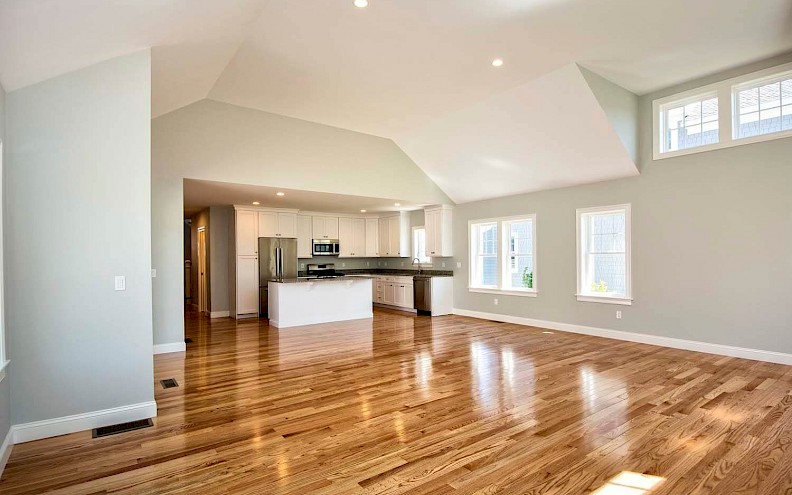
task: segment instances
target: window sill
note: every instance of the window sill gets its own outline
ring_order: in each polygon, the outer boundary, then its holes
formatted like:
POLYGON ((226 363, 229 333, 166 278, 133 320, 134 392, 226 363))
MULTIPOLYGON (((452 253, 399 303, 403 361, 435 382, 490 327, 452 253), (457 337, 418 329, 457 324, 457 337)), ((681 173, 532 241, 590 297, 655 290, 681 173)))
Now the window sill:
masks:
POLYGON ((610 296, 601 296, 585 294, 576 295, 578 302, 582 302, 603 303, 608 304, 627 305, 631 305, 633 299, 629 298, 610 296))
POLYGON ((525 297, 537 297, 539 293, 535 290, 512 290, 502 289, 488 288, 468 287, 469 292, 478 293, 494 294, 509 295, 525 297))

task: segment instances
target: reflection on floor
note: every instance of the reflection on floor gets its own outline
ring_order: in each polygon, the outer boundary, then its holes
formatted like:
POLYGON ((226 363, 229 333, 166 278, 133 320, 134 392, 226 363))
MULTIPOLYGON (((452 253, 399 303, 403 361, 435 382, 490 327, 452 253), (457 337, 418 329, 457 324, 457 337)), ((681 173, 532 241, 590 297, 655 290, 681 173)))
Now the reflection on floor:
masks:
POLYGON ((155 356, 155 379, 176 378, 179 388, 155 388, 159 412, 154 427, 95 440, 86 432, 16 446, 0 486, 2 494, 36 493, 203 494, 297 494, 418 493, 601 494, 785 493, 792 485, 792 367, 682 351, 460 317, 429 318, 378 309, 374 319, 280 330, 258 321, 211 320, 189 313, 187 322, 188 352, 155 356))

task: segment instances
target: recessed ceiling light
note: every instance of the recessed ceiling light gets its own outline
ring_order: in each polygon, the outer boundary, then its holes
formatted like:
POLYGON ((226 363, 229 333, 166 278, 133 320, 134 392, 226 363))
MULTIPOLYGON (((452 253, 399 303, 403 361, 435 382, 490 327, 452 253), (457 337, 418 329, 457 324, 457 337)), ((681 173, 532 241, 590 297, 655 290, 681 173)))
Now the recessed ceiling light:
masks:
POLYGON ((492 61, 492 66, 497 67, 501 67, 504 63, 503 59, 497 58, 492 61))
POLYGON ((256 201, 252 202, 252 205, 260 205, 260 202, 256 201))
POLYGON ((394 206, 398 207, 401 206, 401 203, 394 203, 394 206))
POLYGON ((279 196, 285 196, 285 193, 283 192, 277 192, 276 195, 279 196))
POLYGON ((368 1, 366 0, 355 0, 354 3, 355 6, 359 8, 364 8, 368 6, 368 1))
POLYGON ((365 209, 361 209, 360 211, 361 213, 365 213, 368 211, 365 209))
POLYGON ((549 331, 544 331, 541 333, 546 334, 553 334, 553 332, 549 331))

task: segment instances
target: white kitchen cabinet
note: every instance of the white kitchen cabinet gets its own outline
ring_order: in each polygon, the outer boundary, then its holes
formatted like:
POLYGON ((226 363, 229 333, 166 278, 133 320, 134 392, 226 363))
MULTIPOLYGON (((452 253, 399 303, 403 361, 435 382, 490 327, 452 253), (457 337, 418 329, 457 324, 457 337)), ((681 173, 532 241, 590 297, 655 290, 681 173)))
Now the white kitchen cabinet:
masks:
POLYGON ((449 257, 453 256, 452 243, 452 207, 443 205, 425 209, 426 256, 431 257, 449 257))
POLYGON ((338 218, 338 236, 340 247, 340 257, 364 257, 366 254, 366 226, 365 219, 361 218, 338 218))
POLYGON ((254 256, 238 256, 236 263, 236 316, 245 315, 258 315, 259 296, 258 258, 254 256))
POLYGON ((236 240, 236 256, 256 256, 258 247, 257 222, 257 211, 236 210, 235 226, 236 240))
POLYGON ((376 218, 367 218, 365 221, 365 257, 379 257, 379 220, 376 218))
POLYGON ((297 239, 297 246, 298 258, 312 258, 312 220, 310 216, 302 215, 297 215, 296 221, 297 239))
POLYGON ((395 305, 395 282, 383 282, 383 303, 390 305, 395 305))
POLYGON ((274 237, 293 238, 297 237, 296 220, 297 214, 289 212, 265 211, 258 211, 258 237, 274 237))
POLYGON ((395 294, 394 299, 394 305, 399 307, 413 309, 413 285, 401 282, 396 282, 394 285, 394 290, 395 294))
POLYGON ((409 257, 410 253, 409 243, 410 239, 409 231, 410 229, 408 212, 402 212, 395 215, 380 218, 379 225, 379 245, 380 249, 379 254, 382 257, 409 257))
POLYGON ((314 239, 339 239, 339 217, 317 216, 312 216, 312 234, 314 239))
POLYGON ((278 226, 277 237, 290 238, 297 238, 297 232, 296 223, 297 217, 296 213, 284 212, 278 212, 278 226))

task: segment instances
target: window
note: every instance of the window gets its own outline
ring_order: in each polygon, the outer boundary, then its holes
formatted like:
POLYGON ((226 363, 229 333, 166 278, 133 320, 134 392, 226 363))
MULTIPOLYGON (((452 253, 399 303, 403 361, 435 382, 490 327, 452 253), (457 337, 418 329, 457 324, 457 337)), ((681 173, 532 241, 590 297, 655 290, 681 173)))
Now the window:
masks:
POLYGON ((532 296, 537 295, 536 264, 536 229, 535 215, 475 221, 469 223, 470 249, 470 279, 469 289, 473 292, 493 292, 532 296))
POLYGON ((427 265, 431 264, 431 259, 426 254, 426 239, 425 234, 426 232, 424 227, 413 227, 412 231, 413 235, 413 261, 418 258, 418 262, 423 265, 427 265))
POLYGON ((734 113, 733 134, 734 140, 792 130, 792 73, 787 73, 769 80, 753 81, 735 87, 733 91, 734 105, 734 113))
POLYGON ((662 153, 670 152, 715 144, 719 143, 718 102, 717 94, 710 93, 664 104, 661 109, 661 114, 663 134, 662 153))
POLYGON ((655 160, 792 136, 792 62, 712 84, 655 100, 653 104, 653 156, 655 160))
POLYGON ((578 247, 578 287, 577 300, 585 302, 601 302, 631 305, 631 275, 630 271, 631 219, 630 204, 614 206, 582 209, 577 209, 578 247))

